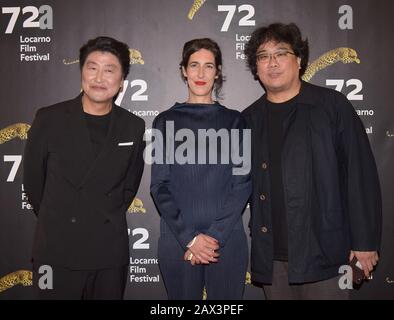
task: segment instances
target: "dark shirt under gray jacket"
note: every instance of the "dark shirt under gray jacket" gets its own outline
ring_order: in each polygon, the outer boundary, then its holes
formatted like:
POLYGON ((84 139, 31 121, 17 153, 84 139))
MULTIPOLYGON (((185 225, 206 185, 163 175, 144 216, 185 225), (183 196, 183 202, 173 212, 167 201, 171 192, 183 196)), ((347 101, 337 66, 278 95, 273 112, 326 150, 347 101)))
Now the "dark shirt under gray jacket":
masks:
MULTIPOLYGON (((284 139, 282 153, 282 177, 285 207, 287 215, 288 233, 289 283, 300 283, 317 281, 337 276, 340 265, 348 264, 350 250, 363 251, 372 251, 379 250, 381 235, 381 193, 376 165, 365 129, 350 102, 340 93, 333 90, 302 82, 301 92, 295 97, 295 106, 285 119, 283 127, 284 139)), ((251 220, 250 225, 252 237, 251 266, 252 280, 263 283, 272 283, 273 245, 270 172, 267 117, 267 99, 265 94, 243 112, 248 127, 252 128, 252 174, 253 190, 251 200, 251 220)))

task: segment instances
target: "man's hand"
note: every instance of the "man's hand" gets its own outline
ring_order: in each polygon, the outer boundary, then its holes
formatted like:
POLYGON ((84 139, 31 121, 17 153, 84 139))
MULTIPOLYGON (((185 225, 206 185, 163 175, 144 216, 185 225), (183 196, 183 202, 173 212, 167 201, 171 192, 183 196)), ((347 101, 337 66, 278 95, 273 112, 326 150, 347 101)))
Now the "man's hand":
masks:
MULTIPOLYGON (((194 258, 196 258, 197 265, 199 260, 203 264, 208 264, 212 262, 217 262, 219 255, 215 250, 219 249, 219 245, 217 240, 207 235, 203 234, 199 234, 196 238, 192 246, 190 246, 188 251, 192 253, 194 258)), ((186 257, 186 252, 185 255, 186 257)))
POLYGON ((353 258, 355 256, 360 263, 366 277, 369 278, 370 274, 370 273, 376 265, 379 259, 377 252, 378 251, 351 251, 349 259, 350 262, 353 258))

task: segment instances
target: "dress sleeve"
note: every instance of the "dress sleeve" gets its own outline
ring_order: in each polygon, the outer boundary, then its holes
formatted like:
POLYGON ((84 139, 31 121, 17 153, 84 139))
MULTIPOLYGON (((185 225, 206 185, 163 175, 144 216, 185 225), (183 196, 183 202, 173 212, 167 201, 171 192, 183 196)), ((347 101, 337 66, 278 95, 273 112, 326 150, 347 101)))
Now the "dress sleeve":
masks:
POLYGON ((187 244, 199 233, 186 227, 182 217, 182 213, 177 204, 170 188, 171 184, 176 182, 171 181, 171 164, 166 163, 165 144, 165 120, 161 116, 160 118, 156 118, 153 124, 152 135, 154 141, 152 141, 153 155, 153 159, 157 160, 152 163, 151 178, 151 184, 150 188, 152 196, 161 215, 178 241, 185 251, 187 250, 187 244))
POLYGON ((225 198, 224 205, 220 208, 215 220, 210 227, 206 234, 218 240, 221 247, 224 247, 236 223, 241 217, 252 190, 252 186, 250 173, 251 165, 251 133, 250 129, 246 129, 246 125, 242 116, 239 116, 233 128, 237 129, 239 133, 238 139, 232 139, 231 142, 232 147, 231 149, 232 155, 231 159, 234 159, 242 153, 244 161, 237 163, 232 163, 232 171, 231 188, 225 198))

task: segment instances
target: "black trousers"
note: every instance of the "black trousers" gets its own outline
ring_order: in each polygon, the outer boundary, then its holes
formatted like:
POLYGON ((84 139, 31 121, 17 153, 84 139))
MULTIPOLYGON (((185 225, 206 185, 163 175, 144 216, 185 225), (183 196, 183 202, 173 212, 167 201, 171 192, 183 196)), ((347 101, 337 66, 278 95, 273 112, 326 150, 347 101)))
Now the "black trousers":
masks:
POLYGON ((33 282, 39 299, 48 300, 112 300, 116 299, 119 300, 123 299, 124 292, 128 270, 128 265, 117 268, 93 270, 76 270, 55 266, 51 266, 52 270, 52 276, 48 273, 46 269, 39 271, 38 267, 33 267, 33 282))
POLYGON ((272 285, 263 285, 264 294, 267 300, 349 300, 349 289, 341 289, 339 286, 339 280, 340 276, 326 280, 309 283, 297 284, 288 284, 288 262, 280 261, 274 261, 273 278, 272 285))
POLYGON ((246 274, 248 263, 248 249, 245 235, 242 229, 242 232, 233 232, 232 236, 227 240, 226 246, 219 250, 220 256, 218 262, 207 265, 198 265, 192 266, 189 261, 183 261, 184 250, 174 240, 168 241, 162 235, 159 241, 159 265, 167 291, 168 299, 173 300, 199 300, 203 299, 204 287, 206 290, 206 300, 239 300, 243 298, 246 274))

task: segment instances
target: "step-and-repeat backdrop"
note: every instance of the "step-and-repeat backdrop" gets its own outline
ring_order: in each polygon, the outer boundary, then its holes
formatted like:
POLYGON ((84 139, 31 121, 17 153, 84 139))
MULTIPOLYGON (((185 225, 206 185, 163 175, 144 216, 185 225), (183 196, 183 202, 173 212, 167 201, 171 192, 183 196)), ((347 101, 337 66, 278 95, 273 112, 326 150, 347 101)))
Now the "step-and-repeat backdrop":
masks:
MULTIPOLYGON (((199 37, 210 37, 219 43, 223 52, 225 80, 223 104, 230 108, 242 110, 263 94, 263 90, 247 70, 243 50, 251 32, 258 26, 274 22, 296 22, 310 43, 310 63, 305 80, 343 92, 352 103, 363 122, 375 155, 380 175, 383 194, 384 224, 380 263, 371 281, 352 293, 352 298, 394 298, 394 259, 392 246, 394 242, 394 169, 394 117, 393 106, 394 2, 390 0, 114 0, 70 0, 66 1, 44 0, 1 0, 0 5, 0 257, 0 299, 15 299, 34 298, 31 282, 31 268, 30 257, 36 218, 27 202, 22 183, 22 168, 23 152, 31 123, 38 108, 75 97, 80 92, 79 49, 88 39, 101 35, 114 37, 129 44, 132 61, 131 71, 124 85, 125 90, 117 99, 118 105, 145 119, 148 134, 154 117, 177 102, 186 101, 187 89, 180 77, 179 68, 181 49, 186 41, 199 37)), ((130 267, 125 299, 165 299, 166 295, 157 260, 157 244, 159 233, 159 216, 149 193, 150 167, 146 165, 139 192, 127 213, 130 243, 130 267)), ((247 274, 245 299, 263 299, 262 291, 251 284, 247 274)), ((243 217, 246 225, 250 214, 247 208, 243 217)))

